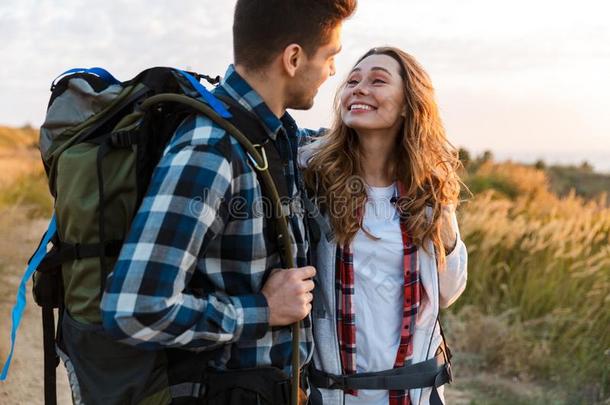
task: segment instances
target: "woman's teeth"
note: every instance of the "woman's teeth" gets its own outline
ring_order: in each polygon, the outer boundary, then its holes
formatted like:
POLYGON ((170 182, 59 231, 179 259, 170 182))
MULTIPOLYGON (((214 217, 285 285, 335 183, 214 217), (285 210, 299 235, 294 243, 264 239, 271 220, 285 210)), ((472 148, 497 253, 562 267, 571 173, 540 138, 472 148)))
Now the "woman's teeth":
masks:
POLYGON ((373 110, 373 107, 370 106, 365 104, 354 104, 350 107, 350 111, 359 110, 373 110))

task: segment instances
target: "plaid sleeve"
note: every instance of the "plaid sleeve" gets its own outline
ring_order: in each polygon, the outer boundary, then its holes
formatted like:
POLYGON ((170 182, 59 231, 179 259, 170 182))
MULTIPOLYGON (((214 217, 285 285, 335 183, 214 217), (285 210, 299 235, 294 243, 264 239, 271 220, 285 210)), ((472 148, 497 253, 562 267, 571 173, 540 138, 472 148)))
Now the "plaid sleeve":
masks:
MULTIPOLYGON (((241 339, 259 339, 268 330, 268 309, 266 300, 262 294, 231 296, 221 293, 208 294, 204 298, 187 293, 184 289, 196 269, 197 258, 206 251, 206 247, 223 229, 228 216, 224 203, 231 198, 233 173, 229 161, 213 144, 180 146, 167 151, 155 170, 148 191, 134 220, 114 270, 107 280, 105 293, 101 305, 103 325, 109 333, 126 343, 147 348, 168 347, 188 347, 201 350, 241 339)), ((200 127, 194 126, 189 131, 202 131, 200 127)))
POLYGON ((326 135, 329 131, 329 128, 324 128, 322 127, 316 130, 307 128, 298 128, 297 135, 299 139, 299 144, 308 143, 319 137, 326 135))
POLYGON ((317 130, 303 128, 299 128, 297 133, 298 139, 297 159, 297 163, 300 168, 306 168, 309 161, 318 150, 321 144, 320 145, 321 138, 330 130, 326 128, 321 128, 317 130))

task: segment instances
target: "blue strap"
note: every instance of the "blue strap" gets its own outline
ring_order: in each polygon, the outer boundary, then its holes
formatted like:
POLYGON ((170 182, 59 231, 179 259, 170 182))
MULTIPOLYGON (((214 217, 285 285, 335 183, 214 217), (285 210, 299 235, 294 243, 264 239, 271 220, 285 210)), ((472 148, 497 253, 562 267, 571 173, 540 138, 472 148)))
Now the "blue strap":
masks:
POLYGON ((186 78, 189 82, 200 94, 203 98, 221 117, 226 118, 231 118, 232 116, 230 113, 218 99, 209 91, 196 79, 190 74, 182 70, 176 69, 179 72, 186 78))
POLYGON ((53 215, 47 230, 39 247, 28 265, 18 288, 16 302, 13 308, 12 313, 11 345, 9 355, 3 367, 0 377, 0 381, 5 381, 8 373, 14 350, 16 334, 20 324, 26 304, 26 285, 40 263, 47 253, 47 246, 50 240, 56 232, 56 222, 55 215, 53 215))
POLYGON ((110 85, 122 83, 106 70, 102 68, 98 67, 91 68, 74 68, 66 71, 61 74, 54 79, 51 86, 54 86, 58 79, 68 74, 77 73, 90 73, 95 75, 99 77, 103 80, 110 85))

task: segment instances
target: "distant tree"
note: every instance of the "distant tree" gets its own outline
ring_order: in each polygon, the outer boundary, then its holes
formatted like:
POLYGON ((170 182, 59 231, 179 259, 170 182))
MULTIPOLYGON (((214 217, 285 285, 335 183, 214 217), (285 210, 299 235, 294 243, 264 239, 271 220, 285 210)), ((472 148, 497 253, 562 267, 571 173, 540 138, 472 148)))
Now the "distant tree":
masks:
POLYGON ((592 173, 594 169, 592 165, 587 161, 585 161, 587 160, 583 161, 579 167, 580 170, 587 173, 592 173))
POLYGON ((480 155, 479 160, 484 163, 484 162, 493 161, 494 159, 493 153, 489 150, 486 150, 480 155))
POLYGON ((541 158, 534 163, 534 167, 539 170, 545 170, 546 168, 546 164, 541 158))
POLYGON ((472 162, 471 156, 470 152, 466 149, 462 147, 460 147, 458 153, 459 159, 462 163, 465 169, 468 169, 472 162))
MULTIPOLYGON (((487 150, 480 154, 478 154, 473 160, 468 154, 469 160, 469 164, 467 168, 469 173, 474 173, 478 171, 481 166, 487 162, 493 162, 494 157, 492 151, 487 150)), ((461 149, 459 153, 462 153, 461 149)))

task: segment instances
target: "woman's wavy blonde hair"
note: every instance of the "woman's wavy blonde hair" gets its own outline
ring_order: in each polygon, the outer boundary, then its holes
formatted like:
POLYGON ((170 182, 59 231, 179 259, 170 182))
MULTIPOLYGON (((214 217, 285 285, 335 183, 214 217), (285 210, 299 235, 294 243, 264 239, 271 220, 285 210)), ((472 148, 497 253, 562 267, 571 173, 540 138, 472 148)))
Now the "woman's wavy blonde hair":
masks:
MULTIPOLYGON (((457 150, 447 140, 434 97, 434 92, 429 76, 412 56, 394 47, 372 48, 359 59, 356 65, 370 55, 387 55, 396 60, 401 68, 407 114, 401 129, 402 135, 397 137, 394 173, 396 180, 403 185, 403 192, 397 202, 397 207, 405 221, 415 244, 425 248, 424 240, 431 240, 438 254, 439 263, 444 263, 445 251, 441 238, 441 215, 443 207, 450 204, 457 206, 461 183, 457 173, 460 166, 457 150)), ((363 213, 367 199, 361 164, 363 158, 357 133, 341 121, 340 90, 335 100, 335 113, 333 126, 329 132, 311 145, 313 153, 304 170, 304 178, 308 188, 313 189, 328 211, 337 241, 342 245, 351 242, 362 225, 363 213)))

